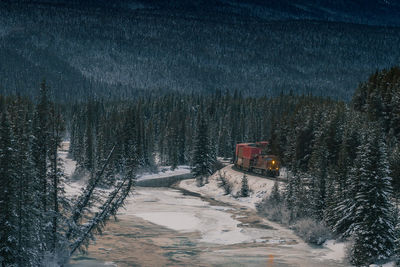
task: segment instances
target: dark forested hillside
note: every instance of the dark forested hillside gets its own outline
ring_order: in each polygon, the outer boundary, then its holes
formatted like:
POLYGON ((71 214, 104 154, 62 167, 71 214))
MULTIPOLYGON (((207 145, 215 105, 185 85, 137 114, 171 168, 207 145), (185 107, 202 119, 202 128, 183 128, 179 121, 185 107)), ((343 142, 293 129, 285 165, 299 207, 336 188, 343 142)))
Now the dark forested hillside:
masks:
POLYGON ((63 100, 76 100, 88 95, 119 98, 134 97, 139 93, 152 91, 161 92, 179 91, 184 92, 205 92, 242 90, 243 95, 278 95, 281 91, 339 97, 348 100, 359 82, 366 79, 369 73, 398 63, 400 56, 397 46, 399 42, 400 30, 395 28, 317 21, 271 21, 247 15, 223 12, 217 16, 194 16, 189 12, 169 11, 158 2, 147 5, 137 3, 137 8, 130 2, 132 8, 112 7, 102 5, 44 4, 11 1, 0 3, 0 91, 6 93, 15 92, 32 95, 37 84, 45 77, 56 97, 63 100))
POLYGON ((400 6, 397 1, 377 0, 370 0, 366 1, 358 0, 338 0, 334 1, 326 0, 272 0, 268 1, 252 0, 171 0, 167 1, 159 0, 116 0, 112 1, 102 0, 87 0, 83 2, 78 0, 4 0, 4 2, 9 2, 32 3, 46 5, 69 6, 73 5, 81 7, 112 8, 116 8, 126 10, 145 9, 171 13, 189 17, 200 17, 211 19, 217 15, 221 18, 221 14, 227 17, 237 16, 244 18, 254 18, 270 20, 305 19, 309 20, 330 21, 355 23, 371 25, 392 26, 400 26, 400 20, 397 15, 400 11, 400 6))

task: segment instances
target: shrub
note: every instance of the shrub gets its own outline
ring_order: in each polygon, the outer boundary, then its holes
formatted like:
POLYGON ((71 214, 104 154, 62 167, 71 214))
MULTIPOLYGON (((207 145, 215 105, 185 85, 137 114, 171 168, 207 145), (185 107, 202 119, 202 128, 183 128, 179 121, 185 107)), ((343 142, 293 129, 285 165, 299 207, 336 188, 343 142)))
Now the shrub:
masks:
POLYGON ((220 171, 218 171, 219 177, 219 187, 222 187, 224 189, 225 193, 225 195, 227 195, 231 194, 232 190, 232 186, 226 178, 225 173, 225 171, 223 175, 221 175, 220 171))
POLYGON ((257 206, 258 211, 268 218, 270 220, 288 226, 290 222, 290 212, 288 208, 286 206, 283 201, 278 202, 274 200, 271 200, 271 197, 265 199, 260 203, 257 206))
POLYGON ((297 221, 293 227, 295 233, 308 243, 317 245, 321 245, 332 236, 330 230, 323 224, 319 222, 314 221, 313 219, 307 218, 305 219, 301 219, 297 221))
POLYGON ((290 221, 290 211, 283 205, 279 206, 271 207, 268 212, 268 219, 271 219, 269 220, 274 221, 284 225, 289 225, 290 221))

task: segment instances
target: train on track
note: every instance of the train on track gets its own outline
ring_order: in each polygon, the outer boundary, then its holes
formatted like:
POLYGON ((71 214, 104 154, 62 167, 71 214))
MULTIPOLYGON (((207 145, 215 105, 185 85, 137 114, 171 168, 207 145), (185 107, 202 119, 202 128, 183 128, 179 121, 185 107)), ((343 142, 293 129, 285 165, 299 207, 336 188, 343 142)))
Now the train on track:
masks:
POLYGON ((262 142, 248 143, 240 143, 236 145, 235 161, 234 162, 235 167, 239 169, 263 175, 275 177, 279 176, 280 172, 280 162, 277 156, 273 155, 269 155, 266 153, 268 142, 266 141, 260 141, 262 142))

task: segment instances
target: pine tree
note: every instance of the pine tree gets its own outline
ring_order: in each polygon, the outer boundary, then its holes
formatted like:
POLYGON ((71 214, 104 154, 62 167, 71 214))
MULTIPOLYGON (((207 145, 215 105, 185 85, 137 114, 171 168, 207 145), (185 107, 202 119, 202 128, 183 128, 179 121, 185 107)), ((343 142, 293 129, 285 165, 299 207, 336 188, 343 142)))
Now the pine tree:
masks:
POLYGON ((199 186, 203 185, 204 179, 208 176, 212 174, 212 167, 214 160, 211 154, 210 143, 208 135, 208 128, 205 120, 199 114, 197 124, 198 122, 197 132, 193 156, 192 170, 191 171, 196 179, 199 186))
POLYGON ((400 142, 393 150, 391 154, 390 161, 390 168, 391 172, 393 189, 395 193, 394 195, 396 198, 400 198, 400 142))
POLYGON ((32 155, 34 166, 34 185, 36 197, 41 200, 36 202, 34 209, 37 213, 39 223, 37 235, 38 244, 36 244, 38 248, 38 254, 42 256, 49 251, 51 226, 51 218, 49 215, 49 183, 47 171, 48 171, 48 157, 49 123, 49 104, 48 89, 44 80, 40 87, 40 93, 39 100, 35 108, 35 113, 33 119, 33 134, 32 155))
POLYGON ((400 267, 400 219, 399 208, 397 207, 396 221, 395 236, 396 240, 395 241, 395 246, 394 255, 395 263, 397 267, 400 267))
POLYGON ((63 239, 63 227, 61 227, 61 222, 65 219, 61 211, 66 209, 67 205, 67 201, 63 194, 64 194, 62 164, 58 154, 58 149, 62 140, 62 136, 65 128, 60 112, 54 106, 50 109, 49 124, 49 151, 48 155, 49 159, 49 176, 51 181, 49 190, 50 192, 50 208, 52 229, 51 230, 51 237, 49 249, 53 256, 54 257, 61 251, 65 249, 66 240, 63 239))
POLYGON ((306 181, 310 180, 310 177, 304 173, 294 173, 292 177, 290 177, 285 190, 285 202, 287 207, 290 211, 290 220, 293 221, 304 216, 309 213, 310 205, 309 191, 305 185, 306 181))
POLYGON ((338 182, 335 178, 337 177, 337 173, 335 170, 331 169, 328 172, 326 187, 326 193, 327 193, 325 202, 326 206, 324 211, 323 218, 324 222, 329 226, 332 227, 334 226, 337 220, 336 214, 335 210, 342 199, 341 197, 340 199, 339 183, 338 182))
POLYGON ((87 170, 92 171, 93 171, 94 163, 94 154, 93 156, 94 148, 93 128, 92 126, 94 121, 93 116, 94 116, 93 112, 93 104, 90 100, 87 107, 86 120, 85 141, 84 160, 83 165, 87 170))
POLYGON ((49 123, 48 120, 49 109, 48 90, 45 81, 42 81, 40 89, 40 97, 39 102, 36 107, 36 110, 34 118, 34 137, 33 156, 36 170, 35 175, 40 183, 41 189, 41 193, 40 191, 42 201, 41 206, 41 210, 46 213, 48 209, 47 203, 48 197, 47 165, 48 142, 47 142, 49 133, 48 132, 49 123))
POLYGON ((249 196, 249 192, 248 179, 246 175, 244 174, 242 178, 241 187, 241 191, 240 193, 241 197, 247 197, 249 196))
POLYGON ((18 255, 17 264, 20 266, 38 266, 40 261, 40 256, 36 252, 37 248, 40 243, 36 234, 39 232, 40 220, 40 215, 33 204, 40 201, 37 197, 34 178, 34 172, 31 147, 32 139, 32 133, 29 110, 29 106, 23 102, 19 97, 16 103, 17 114, 14 125, 14 133, 16 152, 16 159, 19 165, 16 169, 17 179, 16 217, 18 220, 17 226, 18 248, 18 255))
POLYGON ((16 235, 16 209, 15 205, 16 197, 16 186, 15 182, 17 177, 15 172, 17 167, 15 160, 15 154, 12 133, 10 123, 6 111, 2 111, 1 117, 0 134, 0 212, 0 264, 3 266, 16 265, 18 253, 17 245, 18 239, 16 235))
POLYGON ((327 181, 328 159, 328 151, 325 140, 325 134, 320 134, 314 146, 313 150, 309 164, 309 172, 311 175, 312 182, 311 191, 312 195, 311 196, 312 207, 315 219, 320 220, 323 218, 323 214, 325 210, 326 206, 326 197, 327 193, 326 191, 327 181))
POLYGON ((392 100, 390 105, 392 110, 390 115, 392 116, 390 124, 391 134, 392 135, 398 140, 400 140, 400 85, 398 85, 397 89, 398 90, 393 92, 392 100))
POLYGON ((375 129, 367 131, 368 135, 365 144, 361 146, 362 150, 359 150, 359 155, 358 159, 360 167, 359 174, 360 175, 355 196, 355 207, 354 220, 350 226, 348 231, 354 232, 355 240, 354 246, 351 251, 351 260, 355 265, 369 264, 379 260, 387 259, 393 254, 394 246, 394 234, 393 207, 391 203, 392 190, 391 183, 391 179, 389 175, 389 166, 386 153, 386 147, 383 140, 375 129))
POLYGON ((124 163, 125 167, 124 169, 125 175, 134 179, 136 174, 136 171, 139 166, 139 157, 137 149, 138 145, 138 141, 136 138, 137 130, 136 132, 135 117, 133 116, 127 118, 125 125, 123 136, 124 136, 124 163))
POLYGON ((279 189, 279 182, 277 181, 275 181, 268 200, 274 204, 278 204, 280 203, 282 199, 279 189))

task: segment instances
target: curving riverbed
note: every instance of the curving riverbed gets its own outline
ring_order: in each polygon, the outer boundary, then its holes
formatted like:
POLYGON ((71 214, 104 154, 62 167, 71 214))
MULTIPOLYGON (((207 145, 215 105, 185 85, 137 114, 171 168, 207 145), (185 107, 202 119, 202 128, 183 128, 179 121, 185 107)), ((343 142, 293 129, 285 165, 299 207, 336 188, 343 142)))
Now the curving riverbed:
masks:
POLYGON ((211 198, 206 198, 188 191, 168 188, 138 188, 130 199, 126 209, 120 212, 117 222, 110 222, 103 235, 98 238, 96 242, 89 247, 88 255, 77 255, 71 261, 71 266, 139 266, 289 266, 343 266, 343 263, 334 261, 325 257, 330 251, 325 248, 312 248, 301 241, 289 230, 269 222, 258 216, 254 210, 250 208, 221 202, 211 198))

